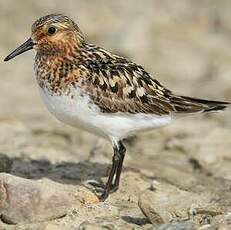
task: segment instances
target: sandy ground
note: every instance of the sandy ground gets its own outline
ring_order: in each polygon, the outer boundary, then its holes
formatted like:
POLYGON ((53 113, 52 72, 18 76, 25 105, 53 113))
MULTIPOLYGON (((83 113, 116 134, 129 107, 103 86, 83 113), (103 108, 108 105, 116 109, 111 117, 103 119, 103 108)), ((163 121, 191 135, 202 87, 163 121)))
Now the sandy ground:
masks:
MULTIPOLYGON (((0 0, 0 36, 1 60, 13 49, 30 36, 30 26, 37 17, 50 13, 59 12, 65 13, 77 21, 89 40, 121 55, 125 56, 142 65, 167 87, 178 93, 219 100, 231 100, 231 23, 231 2, 227 0, 217 1, 213 0, 163 1, 155 0, 137 1, 133 0, 119 1, 98 0, 92 1, 77 0, 65 1, 28 1, 0 0)), ((211 216, 207 213, 199 220, 190 219, 197 228, 203 226, 214 229, 210 226, 229 228, 231 221, 225 221, 231 210, 230 206, 231 170, 231 121, 230 117, 231 111, 227 109, 226 113, 212 114, 182 119, 165 128, 137 136, 126 143, 128 150, 125 161, 120 190, 103 203, 95 204, 86 204, 75 201, 65 217, 47 222, 15 226, 3 224, 1 229, 78 229, 79 225, 83 229, 152 229, 149 216, 145 216, 138 205, 139 197, 147 192, 154 180, 201 196, 201 201, 209 192, 216 201, 216 207, 222 211, 211 216), (209 220, 204 217, 210 216, 209 220)), ((47 178, 60 184, 60 189, 64 187, 77 194, 94 193, 94 188, 88 185, 87 181, 105 182, 111 160, 112 152, 110 144, 92 135, 64 125, 55 120, 46 110, 39 96, 33 73, 33 52, 29 52, 8 63, 0 62, 0 153, 13 159, 13 165, 10 174, 33 180, 47 178)))

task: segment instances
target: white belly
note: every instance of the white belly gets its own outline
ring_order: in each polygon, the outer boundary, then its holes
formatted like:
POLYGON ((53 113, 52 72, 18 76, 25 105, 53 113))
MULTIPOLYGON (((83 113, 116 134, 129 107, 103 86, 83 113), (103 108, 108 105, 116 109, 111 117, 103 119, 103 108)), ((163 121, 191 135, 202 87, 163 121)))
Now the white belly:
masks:
POLYGON ((169 124, 172 120, 172 116, 165 116, 149 115, 141 113, 139 114, 125 114, 120 112, 116 113, 102 113, 98 107, 90 102, 89 96, 81 94, 81 90, 75 89, 74 96, 73 98, 65 95, 61 96, 52 95, 48 92, 40 88, 41 95, 49 111, 59 120, 67 124, 110 139, 111 140, 119 140, 135 134, 136 132, 149 130, 151 129, 160 127, 169 124))

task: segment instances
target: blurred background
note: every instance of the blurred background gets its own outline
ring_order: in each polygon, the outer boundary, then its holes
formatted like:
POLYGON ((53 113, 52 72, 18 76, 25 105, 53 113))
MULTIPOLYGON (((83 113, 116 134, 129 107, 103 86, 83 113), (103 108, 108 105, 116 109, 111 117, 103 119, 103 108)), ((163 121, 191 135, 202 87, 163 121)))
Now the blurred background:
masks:
MULTIPOLYGON (((32 23, 39 17, 53 13, 62 13, 67 15, 77 22, 89 42, 94 43, 120 55, 124 56, 141 65, 164 85, 176 93, 191 96, 213 99, 231 101, 231 0, 183 0, 179 1, 165 0, 147 0, 143 1, 129 0, 26 0, 22 1, 10 0, 0 0, 0 153, 13 159, 13 167, 10 173, 28 178, 37 178, 46 177, 64 183, 77 185, 79 181, 106 176, 106 169, 111 161, 111 144, 104 141, 98 143, 98 138, 80 130, 73 129, 55 120, 48 112, 40 99, 33 71, 34 51, 27 52, 6 63, 3 62, 4 57, 17 47, 29 37, 32 23)), ((112 197, 126 214, 130 212, 137 213, 142 216, 136 204, 137 194, 147 188, 150 178, 160 178, 183 189, 196 192, 209 189, 216 189, 224 199, 223 191, 230 195, 230 188, 228 183, 222 184, 224 180, 231 180, 231 109, 223 113, 204 115, 178 120, 172 125, 151 133, 143 134, 127 142, 128 152, 126 157, 121 189, 112 197), (121 202, 121 197, 129 197, 130 203, 126 203, 127 209, 121 202), (132 173, 128 168, 135 168, 140 171, 142 176, 132 173), (145 183, 143 174, 147 176, 145 183), (213 178, 215 183, 209 184, 213 178), (219 186, 225 188, 219 191, 219 186), (221 181, 219 185, 217 178, 221 181)), ((101 206, 99 213, 103 213, 103 207, 107 217, 108 207, 101 206)), ((66 222, 75 221, 72 216, 66 222)), ((126 222, 117 218, 122 225, 126 222)))
MULTIPOLYGON (((69 0, 65 1, 45 0, 38 1, 34 0, 26 0, 20 3, 15 0, 4 1, 0 0, 0 38, 1 60, 10 52, 30 36, 30 29, 32 24, 38 17, 55 12, 66 14, 76 21, 89 41, 104 47, 111 51, 127 57, 143 66, 166 86, 178 93, 214 99, 231 99, 231 80, 230 82, 231 70, 230 64, 231 60, 231 2, 227 0, 184 0, 180 1, 162 0, 148 0, 142 1, 124 0, 69 0)), ((7 63, 0 62, 0 96, 1 114, 18 116, 25 118, 25 114, 43 113, 47 116, 39 98, 33 74, 33 62, 34 52, 31 51, 7 63)))

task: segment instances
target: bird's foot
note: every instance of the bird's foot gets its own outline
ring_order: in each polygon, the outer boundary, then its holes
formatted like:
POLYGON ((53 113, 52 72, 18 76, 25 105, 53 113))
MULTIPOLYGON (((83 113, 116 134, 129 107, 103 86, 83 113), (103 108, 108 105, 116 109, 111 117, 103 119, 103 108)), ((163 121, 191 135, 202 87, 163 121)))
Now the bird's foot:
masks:
POLYGON ((119 185, 117 184, 113 184, 110 186, 110 190, 107 188, 105 188, 103 192, 99 198, 101 202, 102 201, 103 202, 104 201, 108 198, 109 194, 117 191, 119 187, 119 185))
POLYGON ((113 193, 117 191, 119 187, 119 185, 115 183, 116 184, 112 184, 110 188, 110 193, 113 193))
POLYGON ((100 196, 99 199, 102 203, 103 202, 107 199, 109 195, 109 192, 106 188, 100 196))

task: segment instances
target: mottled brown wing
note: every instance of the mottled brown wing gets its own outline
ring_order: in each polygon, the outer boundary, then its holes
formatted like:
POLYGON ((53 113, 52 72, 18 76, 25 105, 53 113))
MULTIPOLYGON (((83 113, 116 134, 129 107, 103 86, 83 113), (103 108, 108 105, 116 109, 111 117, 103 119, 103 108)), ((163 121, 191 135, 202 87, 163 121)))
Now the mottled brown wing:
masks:
POLYGON ((165 115, 170 113, 175 108, 171 105, 169 97, 172 93, 163 87, 160 83, 150 77, 150 75, 140 66, 126 60, 126 59, 115 56, 112 58, 106 58, 102 59, 102 54, 96 58, 98 59, 90 59, 81 64, 81 86, 89 95, 96 105, 98 105, 103 112, 113 113, 117 112, 138 113, 151 113, 159 115, 165 115))
POLYGON ((79 65, 81 75, 79 81, 81 88, 85 90, 96 105, 104 112, 110 113, 123 112, 135 114, 136 113, 142 113, 160 115, 167 115, 171 113, 187 113, 204 112, 221 109, 226 105, 225 102, 217 102, 192 98, 188 97, 174 95, 171 91, 162 86, 159 82, 151 77, 141 66, 131 62, 124 58, 119 57, 104 50, 93 46, 87 54, 81 54, 86 57, 79 65))

